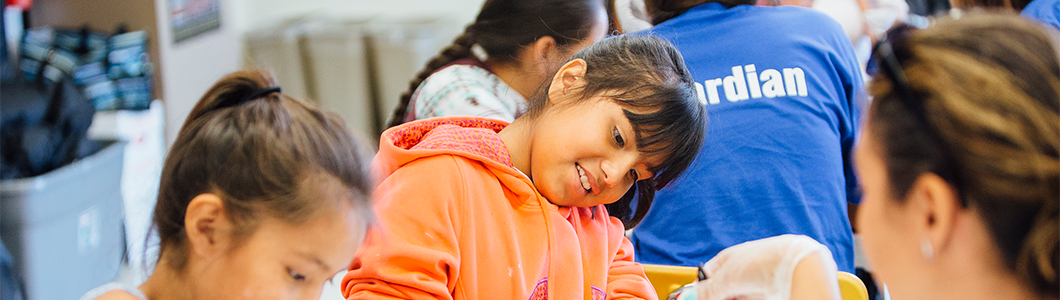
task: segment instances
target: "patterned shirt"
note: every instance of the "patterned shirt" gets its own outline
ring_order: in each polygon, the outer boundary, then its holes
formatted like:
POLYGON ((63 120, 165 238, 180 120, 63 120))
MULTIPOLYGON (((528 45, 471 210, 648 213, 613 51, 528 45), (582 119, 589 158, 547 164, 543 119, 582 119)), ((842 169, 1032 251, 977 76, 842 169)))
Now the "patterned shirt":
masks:
POLYGON ((479 61, 470 59, 462 59, 438 70, 421 83, 413 95, 406 121, 446 116, 469 116, 486 117, 511 122, 527 110, 527 102, 523 96, 509 86, 489 70, 485 64, 479 61))
POLYGON ((139 299, 146 300, 147 298, 138 288, 137 286, 126 283, 112 282, 91 290, 81 297, 80 300, 91 300, 96 299, 106 293, 116 290, 123 291, 139 299))

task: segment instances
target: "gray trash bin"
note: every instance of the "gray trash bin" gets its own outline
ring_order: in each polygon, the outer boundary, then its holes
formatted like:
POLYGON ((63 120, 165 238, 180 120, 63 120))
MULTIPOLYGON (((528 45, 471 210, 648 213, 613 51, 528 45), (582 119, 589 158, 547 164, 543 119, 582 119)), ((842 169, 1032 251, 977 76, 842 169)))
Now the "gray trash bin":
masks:
POLYGON ((99 152, 40 176, 15 180, 0 181, 0 238, 11 253, 24 285, 24 295, 30 300, 75 299, 94 287, 115 280, 121 267, 125 247, 123 228, 123 211, 120 185, 122 172, 124 142, 108 142, 99 152))

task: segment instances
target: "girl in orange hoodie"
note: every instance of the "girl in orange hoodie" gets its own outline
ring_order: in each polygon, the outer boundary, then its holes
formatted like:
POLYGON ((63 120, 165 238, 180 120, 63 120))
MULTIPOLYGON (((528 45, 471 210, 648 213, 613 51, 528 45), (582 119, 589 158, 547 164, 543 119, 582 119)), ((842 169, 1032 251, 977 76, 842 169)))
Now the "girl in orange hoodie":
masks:
POLYGON ((672 45, 658 38, 643 36, 622 36, 606 39, 577 53, 540 89, 527 114, 510 124, 492 119, 464 117, 435 118, 408 123, 384 131, 373 167, 382 180, 375 191, 378 220, 343 280, 343 294, 349 299, 657 299, 640 265, 634 262, 632 244, 623 236, 624 229, 634 226, 649 209, 654 191, 665 186, 685 169, 697 153, 705 132, 706 114, 682 57, 672 45), (635 212, 630 208, 635 194, 638 198, 635 212))

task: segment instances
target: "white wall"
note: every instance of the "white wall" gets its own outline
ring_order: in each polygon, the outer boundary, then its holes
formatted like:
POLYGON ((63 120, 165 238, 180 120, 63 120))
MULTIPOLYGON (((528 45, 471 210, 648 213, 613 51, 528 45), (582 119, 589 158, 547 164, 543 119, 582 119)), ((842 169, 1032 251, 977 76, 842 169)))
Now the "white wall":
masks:
POLYGON ((265 0, 221 0, 222 13, 220 29, 174 44, 168 13, 168 0, 154 0, 157 14, 161 77, 166 116, 166 147, 172 144, 185 118, 200 96, 217 80, 227 73, 240 69, 243 58, 243 35, 255 29, 272 27, 283 22, 301 18, 348 20, 360 20, 374 22, 398 21, 412 19, 445 19, 460 24, 468 24, 474 19, 484 0, 265 0))
POLYGON ((231 0, 233 22, 245 44, 245 66, 270 69, 284 87, 284 92, 294 97, 318 101, 323 109, 334 111, 344 118, 352 131, 374 144, 382 124, 390 114, 408 83, 430 58, 436 55, 441 48, 447 46, 475 17, 484 0, 455 0, 443 1, 421 0, 313 0, 291 1, 267 0, 231 0), (372 63, 366 60, 365 44, 360 33, 368 34, 375 52, 372 63), (365 70, 374 63, 375 71, 365 70))
POLYGON ((242 32, 250 29, 267 27, 281 21, 300 17, 350 19, 388 19, 397 20, 409 18, 433 18, 441 16, 468 23, 474 19, 484 0, 293 0, 231 0, 225 3, 230 3, 234 8, 233 16, 237 30, 242 32))
POLYGON ((158 42, 161 62, 161 83, 164 88, 162 98, 165 108, 167 149, 174 141, 186 117, 195 104, 211 85, 226 74, 239 69, 242 50, 232 13, 235 6, 226 1, 221 1, 221 28, 182 41, 177 44, 173 44, 172 28, 169 17, 168 0, 154 0, 158 25, 158 42))
POLYGON ((166 137, 167 147, 172 144, 185 118, 198 99, 213 83, 224 75, 240 68, 242 60, 243 34, 253 29, 271 27, 285 21, 300 18, 324 18, 349 20, 398 21, 406 19, 432 19, 445 18, 461 24, 470 23, 476 15, 484 0, 276 0, 221 0, 222 13, 220 29, 174 44, 168 13, 168 0, 154 0, 157 14, 161 77, 166 116, 166 137))

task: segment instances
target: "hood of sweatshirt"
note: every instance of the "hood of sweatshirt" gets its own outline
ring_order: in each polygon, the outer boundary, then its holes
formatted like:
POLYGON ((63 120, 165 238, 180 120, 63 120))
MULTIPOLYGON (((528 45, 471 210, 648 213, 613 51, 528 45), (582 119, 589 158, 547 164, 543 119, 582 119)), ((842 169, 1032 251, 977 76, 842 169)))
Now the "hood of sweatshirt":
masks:
POLYGON ((510 123, 488 118, 464 117, 444 117, 419 120, 403 124, 384 131, 380 138, 379 150, 372 164, 373 174, 379 182, 388 177, 400 167, 415 160, 440 155, 451 155, 458 156, 482 163, 509 189, 521 196, 520 200, 512 199, 516 206, 524 204, 543 205, 530 200, 536 198, 544 199, 537 192, 529 178, 514 167, 507 149, 498 133, 510 123))

